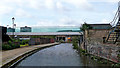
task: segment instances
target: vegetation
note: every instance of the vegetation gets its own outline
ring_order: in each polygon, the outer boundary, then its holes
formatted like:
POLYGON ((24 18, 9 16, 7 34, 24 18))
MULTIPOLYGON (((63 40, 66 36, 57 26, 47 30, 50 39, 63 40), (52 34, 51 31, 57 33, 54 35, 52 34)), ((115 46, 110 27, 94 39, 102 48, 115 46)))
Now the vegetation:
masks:
POLYGON ((118 54, 118 58, 120 59, 120 54, 118 54))
POLYGON ((73 49, 79 49, 78 44, 78 38, 79 37, 75 36, 73 37, 72 37, 73 49))
MULTIPOLYGON (((4 42, 2 45, 2 49, 4 50, 8 50, 22 47, 27 46, 28 46, 29 40, 24 40, 16 39, 10 38, 12 39, 7 42, 4 42)), ((55 36, 32 36, 32 38, 55 38, 55 36)))
POLYGON ((20 41, 19 39, 13 39, 9 40, 9 41, 2 44, 2 50, 9 50, 22 47, 23 46, 27 46, 29 41, 30 40, 24 40, 20 41))
POLYGON ((80 29, 81 31, 85 31, 87 29, 92 29, 92 28, 89 24, 86 23, 82 24, 82 28, 81 26, 80 29))
POLYGON ((29 40, 22 40, 20 43, 20 45, 23 45, 28 44, 29 40))
POLYGON ((20 47, 30 46, 27 44, 23 45, 20 45, 20 47))
POLYGON ((58 42, 63 43, 64 43, 64 40, 61 40, 58 42))
POLYGON ((2 49, 5 50, 9 50, 13 48, 9 45, 7 44, 2 44, 2 49))
POLYGON ((86 53, 86 51, 80 48, 79 50, 81 51, 79 52, 83 54, 86 53))
POLYGON ((32 38, 55 38, 55 36, 32 36, 32 38))
POLYGON ((78 47, 77 43, 73 43, 73 47, 74 45, 73 49, 78 49, 78 47))

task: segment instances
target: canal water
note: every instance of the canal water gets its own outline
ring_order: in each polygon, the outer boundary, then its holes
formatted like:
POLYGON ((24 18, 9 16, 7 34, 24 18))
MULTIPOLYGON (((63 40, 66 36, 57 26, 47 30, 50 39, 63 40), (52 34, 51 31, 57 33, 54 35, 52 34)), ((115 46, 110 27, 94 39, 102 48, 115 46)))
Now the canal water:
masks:
POLYGON ((89 58, 82 55, 79 55, 76 51, 75 49, 74 51, 72 44, 68 43, 63 43, 61 44, 47 48, 43 49, 32 55, 28 57, 19 63, 17 66, 104 66, 101 64, 99 64, 89 58))

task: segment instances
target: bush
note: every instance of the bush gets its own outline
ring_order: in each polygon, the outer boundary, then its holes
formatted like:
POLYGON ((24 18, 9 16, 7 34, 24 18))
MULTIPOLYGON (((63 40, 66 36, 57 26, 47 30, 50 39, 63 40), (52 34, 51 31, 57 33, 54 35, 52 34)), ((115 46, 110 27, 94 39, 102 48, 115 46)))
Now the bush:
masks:
POLYGON ((2 45, 4 51, 5 50, 6 50, 18 48, 20 47, 19 42, 19 40, 14 40, 14 42, 12 38, 12 41, 8 41, 8 43, 2 45))
POLYGON ((9 50, 13 48, 11 46, 7 44, 3 44, 2 46, 2 50, 9 50))
POLYGON ((11 45, 12 49, 19 48, 20 48, 20 45, 14 43, 11 45))
POLYGON ((86 51, 82 49, 80 49, 81 54, 82 53, 86 53, 86 51))
POLYGON ((117 57, 120 58, 120 54, 119 53, 117 57))
POLYGON ((25 42, 22 40, 23 41, 19 44, 24 45, 25 45, 25 42))
POLYGON ((23 41, 19 44, 23 45, 28 44, 29 40, 21 40, 23 41))
POLYGON ((15 48, 20 48, 20 45, 17 44, 16 46, 15 44, 15 48))
POLYGON ((77 43, 73 43, 73 49, 78 49, 78 44, 77 43))
POLYGON ((15 47, 15 44, 14 43, 11 45, 12 49, 16 48, 15 47))
POLYGON ((60 43, 64 43, 64 40, 60 40, 60 43))
POLYGON ((12 45, 12 41, 8 41, 8 43, 11 47, 12 45))
POLYGON ((79 37, 76 36, 72 37, 73 49, 78 49, 79 48, 78 45, 78 38, 79 37))

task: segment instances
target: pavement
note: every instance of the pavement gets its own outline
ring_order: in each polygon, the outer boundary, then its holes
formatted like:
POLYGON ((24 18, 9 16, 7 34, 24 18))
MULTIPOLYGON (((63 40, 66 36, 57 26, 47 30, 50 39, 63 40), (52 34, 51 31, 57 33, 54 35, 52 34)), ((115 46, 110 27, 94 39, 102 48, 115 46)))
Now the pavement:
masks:
POLYGON ((2 62, 3 63, 0 63, 1 64, 3 65, 1 65, 0 66, 0 67, 5 64, 9 63, 12 59, 13 60, 18 57, 26 53, 36 49, 48 46, 51 46, 59 43, 49 43, 51 44, 46 44, 36 45, 25 47, 14 49, 12 50, 2 51, 2 56, 1 55, 0 58, 2 57, 2 62))

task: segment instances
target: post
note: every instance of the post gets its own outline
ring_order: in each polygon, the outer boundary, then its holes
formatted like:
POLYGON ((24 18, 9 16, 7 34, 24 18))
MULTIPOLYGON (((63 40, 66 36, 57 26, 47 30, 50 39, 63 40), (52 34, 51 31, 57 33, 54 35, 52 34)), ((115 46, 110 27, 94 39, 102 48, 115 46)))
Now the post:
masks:
POLYGON ((13 39, 14 37, 14 22, 15 18, 13 16, 12 20, 13 28, 13 39))

